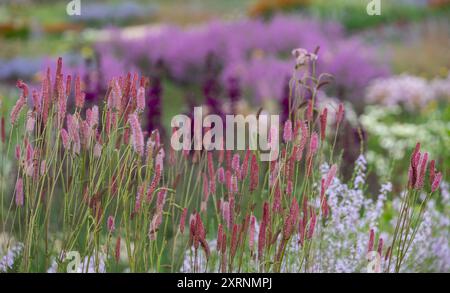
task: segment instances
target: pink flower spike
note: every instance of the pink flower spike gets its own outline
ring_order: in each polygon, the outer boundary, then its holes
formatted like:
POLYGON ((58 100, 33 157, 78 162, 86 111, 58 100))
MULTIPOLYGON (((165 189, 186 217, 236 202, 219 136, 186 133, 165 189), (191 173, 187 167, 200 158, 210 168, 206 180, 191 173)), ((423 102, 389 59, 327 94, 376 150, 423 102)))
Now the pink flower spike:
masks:
POLYGON ((37 113, 41 113, 41 96, 40 96, 38 91, 34 90, 33 89, 32 96, 34 112, 35 110, 37 113))
POLYGON ((25 105, 26 104, 26 100, 22 95, 17 101, 11 112, 10 119, 12 125, 14 125, 16 122, 21 111, 25 105))
POLYGON ((428 160, 428 154, 426 151, 421 158, 420 165, 418 164, 419 165, 417 171, 416 186, 415 184, 416 189, 422 189, 424 185, 425 174, 427 166, 428 160))
POLYGON ((292 135, 293 137, 292 130, 292 124, 291 120, 287 119, 284 125, 283 138, 284 142, 287 143, 292 141, 292 135))
POLYGON ((137 94, 137 98, 136 103, 137 111, 140 113, 144 111, 145 107, 145 89, 144 87, 140 87, 138 90, 137 94))
POLYGON ((307 239, 311 239, 313 236, 315 228, 316 222, 316 215, 314 211, 312 211, 311 215, 310 224, 308 230, 307 239))
POLYGON ((435 176, 436 172, 435 165, 435 160, 431 160, 429 168, 429 177, 430 183, 431 185, 434 181, 435 176))
POLYGON ((77 108, 82 109, 84 105, 85 99, 85 95, 81 90, 81 85, 80 76, 77 75, 75 79, 75 104, 77 108))
POLYGON ((130 114, 129 117, 129 122, 131 127, 132 135, 132 142, 134 150, 141 156, 145 155, 144 154, 144 140, 142 131, 138 118, 136 114, 130 114))
POLYGON ((180 220, 180 233, 183 234, 184 234, 185 224, 187 213, 187 208, 183 208, 183 209, 180 220))
POLYGON ((23 206, 24 202, 23 184, 23 182, 22 178, 18 178, 16 182, 15 190, 16 192, 15 201, 16 205, 20 207, 23 206))
POLYGON ((232 159, 232 168, 235 172, 236 173, 240 173, 240 158, 239 154, 235 153, 232 159))
POLYGON ((255 233, 256 219, 254 215, 252 214, 250 217, 250 222, 249 239, 249 246, 251 251, 253 251, 254 245, 254 237, 255 233))
POLYGON ((98 142, 96 142, 95 146, 94 144, 94 149, 93 154, 95 158, 100 158, 101 156, 102 149, 102 145, 98 142))
POLYGON ((225 182, 225 172, 223 167, 220 167, 218 170, 218 179, 219 183, 224 184, 225 182))
POLYGON ((370 229, 369 239, 368 246, 368 252, 369 252, 373 251, 374 247, 374 240, 375 236, 374 229, 370 229))
POLYGON ((313 156, 317 151, 318 147, 318 134, 315 132, 314 132, 311 137, 309 149, 309 156, 313 156))
POLYGON ((107 220, 107 226, 109 233, 113 233, 115 230, 115 220, 113 216, 109 216, 107 220))
POLYGON ((15 158, 19 161, 20 161, 21 155, 21 148, 19 144, 17 144, 15 148, 15 158))
POLYGON ((326 133, 327 121, 327 117, 328 111, 326 107, 323 110, 321 115, 320 116, 320 126, 321 140, 324 141, 325 139, 326 133))
POLYGON ((440 184, 442 177, 442 173, 440 172, 438 172, 435 176, 434 180, 432 184, 432 189, 431 187, 432 192, 435 192, 437 190, 440 185, 440 184))
POLYGON ((70 144, 68 132, 63 128, 60 132, 63 145, 64 149, 67 150, 69 149, 69 142, 70 144))

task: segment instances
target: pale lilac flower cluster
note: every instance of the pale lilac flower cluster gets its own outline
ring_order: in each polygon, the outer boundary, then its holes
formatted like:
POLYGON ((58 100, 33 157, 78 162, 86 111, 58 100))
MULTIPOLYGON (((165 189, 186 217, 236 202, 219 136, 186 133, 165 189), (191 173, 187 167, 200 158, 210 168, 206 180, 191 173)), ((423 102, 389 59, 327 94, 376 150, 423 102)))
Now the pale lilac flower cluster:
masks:
POLYGON ((13 267, 18 257, 22 254, 23 248, 23 244, 21 243, 17 243, 10 248, 2 258, 0 261, 0 272, 4 272, 3 273, 7 272, 11 269, 13 269, 13 267))
POLYGON ((450 76, 445 79, 437 78, 431 81, 427 81, 426 79, 420 77, 404 74, 387 78, 380 78, 376 79, 367 87, 366 94, 366 101, 373 103, 380 103, 388 106, 401 105, 411 112, 425 106, 431 101, 441 99, 445 99, 448 101, 450 98, 450 76))
POLYGON ((366 46, 360 39, 347 37, 339 24, 331 22, 320 22, 309 19, 280 15, 267 22, 259 20, 244 20, 233 22, 216 21, 204 26, 197 26, 186 29, 174 26, 165 26, 149 29, 143 37, 128 36, 126 31, 115 31, 113 39, 109 41, 98 43, 96 48, 99 52, 101 72, 107 75, 117 71, 118 66, 126 70, 137 68, 147 71, 149 66, 162 62, 170 77, 178 81, 189 82, 202 81, 211 59, 219 70, 220 80, 224 86, 231 77, 240 79, 242 83, 255 99, 280 99, 287 81, 292 74, 292 64, 290 58, 292 48, 302 47, 311 53, 319 45, 321 58, 317 60, 317 72, 331 72, 336 78, 335 84, 345 96, 339 98, 359 99, 371 79, 388 75, 390 70, 377 60, 375 51, 366 46), (115 59, 119 62, 110 62, 115 59))
MULTIPOLYGON (((355 172, 353 186, 344 183, 335 175, 326 193, 331 213, 323 225, 318 225, 316 234, 312 261, 308 264, 301 260, 302 249, 298 240, 299 234, 295 233, 286 249, 285 257, 281 267, 281 272, 338 272, 342 273, 359 272, 368 272, 368 255, 369 231, 373 229, 375 237, 374 249, 376 250, 379 239, 383 239, 384 247, 381 251, 380 260, 380 267, 381 271, 387 270, 386 252, 392 240, 392 235, 384 231, 385 227, 380 227, 384 215, 386 200, 393 187, 390 182, 382 184, 378 196, 373 199, 365 194, 367 164, 364 156, 360 155, 355 164, 355 172)), ((423 221, 407 254, 402 272, 450 272, 450 200, 449 184, 444 181, 441 185, 441 205, 437 207, 436 200, 432 199, 428 204, 423 221)), ((216 240, 211 240, 209 244, 213 257, 207 262, 204 253, 199 249, 196 263, 194 259, 194 254, 192 249, 186 252, 180 272, 193 272, 195 267, 196 272, 219 272, 219 260, 214 257, 216 249, 216 240)), ((245 255, 244 261, 248 266, 245 271, 258 271, 258 261, 245 255)), ((401 200, 398 196, 393 202, 394 216, 399 214, 401 200)), ((320 169, 322 176, 326 176, 330 168, 329 164, 323 164, 320 169)), ((389 223, 394 228, 396 223, 396 216, 389 223)), ((255 234, 259 234, 259 225, 256 223, 255 234)), ((320 201, 313 203, 317 209, 320 205, 320 201)), ((315 188, 320 192, 320 184, 315 184, 315 188)), ((317 222, 323 222, 322 214, 317 222)), ((395 264, 395 255, 393 255, 393 260, 395 264)))

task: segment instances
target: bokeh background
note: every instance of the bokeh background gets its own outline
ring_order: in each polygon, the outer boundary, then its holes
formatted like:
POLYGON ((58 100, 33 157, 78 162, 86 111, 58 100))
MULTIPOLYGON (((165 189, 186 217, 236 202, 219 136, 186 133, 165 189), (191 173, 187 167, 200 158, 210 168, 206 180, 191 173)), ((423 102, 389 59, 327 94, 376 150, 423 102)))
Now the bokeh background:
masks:
MULTIPOLYGON (((268 111, 282 113, 293 65, 291 50, 300 46, 312 51, 320 45, 318 71, 332 73, 334 82, 321 92, 321 100, 332 105, 342 100, 347 106, 346 134, 338 142, 344 149, 344 161, 352 165, 362 147, 366 152, 375 187, 380 179, 407 169, 408 161, 404 159, 418 140, 436 157, 443 168, 445 182, 449 180, 450 146, 450 0, 382 0, 381 16, 369 16, 366 11, 367 0, 183 0, 81 1, 81 16, 68 16, 65 9, 70 0, 50 0, 2 0, 0 7, 0 114, 6 118, 19 93, 14 84, 19 77, 37 89, 47 67, 53 68, 57 55, 64 58, 66 71, 81 76, 88 100, 93 103, 103 98, 111 77, 136 72, 151 78, 145 126, 148 131, 157 128, 167 133, 172 115, 188 112, 193 105, 208 105, 211 112, 255 113, 262 104, 268 111)), ((393 177, 395 187, 400 188, 401 178, 393 177)))

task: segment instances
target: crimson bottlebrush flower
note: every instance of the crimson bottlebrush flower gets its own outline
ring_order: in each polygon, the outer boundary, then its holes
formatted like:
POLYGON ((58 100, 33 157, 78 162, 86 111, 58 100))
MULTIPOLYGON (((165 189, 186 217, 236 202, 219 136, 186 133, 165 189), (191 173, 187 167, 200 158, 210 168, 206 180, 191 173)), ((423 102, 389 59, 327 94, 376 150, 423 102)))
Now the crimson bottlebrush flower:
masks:
POLYGON ((215 194, 216 192, 216 183, 215 178, 211 178, 209 181, 209 186, 210 194, 215 194))
POLYGON ((164 171, 163 170, 164 165, 163 165, 165 154, 165 152, 163 148, 160 148, 157 154, 156 153, 155 162, 155 166, 158 165, 160 166, 160 172, 164 171))
POLYGON ((293 191, 293 182, 290 180, 288 180, 286 186, 286 194, 288 195, 292 195, 293 191))
POLYGON ((185 225, 185 221, 187 216, 187 210, 188 212, 187 208, 183 208, 183 209, 180 220, 180 227, 179 225, 180 233, 183 234, 184 234, 185 225))
POLYGON ((383 245, 383 238, 380 237, 378 243, 377 251, 380 256, 382 255, 383 245))
POLYGON ((295 198, 293 198, 291 204, 290 208, 289 213, 285 219, 283 230, 283 236, 284 240, 288 240, 291 235, 293 227, 295 227, 296 223, 299 213, 299 209, 298 204, 295 198))
POLYGON ((229 191, 233 194, 236 194, 238 191, 238 180, 236 175, 234 173, 231 177, 231 187, 229 191))
POLYGON ((99 113, 98 106, 94 105, 91 109, 87 109, 86 112, 86 120, 88 124, 91 128, 95 129, 99 122, 99 113))
POLYGON ((207 162, 208 172, 209 178, 215 178, 215 174, 213 160, 213 156, 212 152, 208 152, 207 155, 207 162))
POLYGON ((115 230, 115 220, 113 216, 109 216, 107 220, 107 228, 109 233, 113 233, 115 230))
POLYGON ((281 212, 281 191, 279 185, 279 181, 276 182, 274 189, 274 195, 273 210, 277 212, 281 212))
POLYGON ((196 232, 196 214, 194 211, 194 213, 190 215, 189 224, 189 245, 191 246, 194 244, 194 240, 196 232))
POLYGON ((150 202, 153 194, 156 189, 161 177, 161 167, 160 165, 156 165, 155 169, 155 173, 153 179, 147 192, 147 202, 150 202))
POLYGON ((322 112, 320 116, 320 126, 321 140, 324 141, 325 139, 326 131, 327 121, 327 117, 328 111, 326 107, 325 107, 322 112))
POLYGON ((220 224, 218 225, 217 242, 217 250, 220 251, 221 249, 222 243, 221 243, 223 236, 223 228, 222 224, 220 224))
POLYGON ((439 186, 442 178, 442 173, 440 172, 438 172, 435 176, 434 180, 431 187, 432 192, 435 192, 439 186))
POLYGON ((27 96, 28 98, 29 91, 28 87, 22 80, 18 80, 16 84, 16 87, 22 90, 22 97, 26 100, 27 96))
POLYGON ((231 224, 230 218, 231 220, 230 213, 230 206, 228 201, 224 201, 222 204, 222 216, 224 220, 227 225, 228 228, 230 228, 230 222, 231 224))
POLYGON ((225 179, 226 187, 229 192, 231 192, 232 188, 232 186, 231 171, 229 170, 228 169, 225 173, 225 179))
POLYGON ((35 119, 34 112, 32 112, 31 110, 27 112, 26 130, 28 133, 32 133, 34 129, 35 123, 35 119))
POLYGON ((428 160, 428 154, 426 151, 421 158, 421 160, 417 170, 417 177, 415 187, 417 189, 422 189, 424 185, 425 174, 427 166, 428 160))
POLYGON ((336 124, 338 124, 338 125, 342 122, 344 115, 344 113, 345 109, 343 104, 341 102, 338 107, 338 109, 336 113, 336 124))
POLYGON ((232 154, 231 150, 226 150, 225 153, 226 164, 226 168, 229 169, 231 168, 232 160, 232 154))
POLYGON ((251 153, 252 152, 248 149, 245 154, 243 162, 241 166, 241 179, 243 180, 247 177, 248 173, 248 167, 251 153))
POLYGON ((37 90, 33 90, 32 92, 33 110, 38 113, 42 112, 41 111, 41 97, 38 92, 37 90))
POLYGON ((120 259, 120 250, 121 242, 121 238, 119 235, 116 241, 115 252, 115 259, 116 263, 118 263, 120 259))
POLYGON ((1 142, 4 143, 5 143, 6 139, 5 121, 5 119, 2 115, 1 119, 0 128, 1 128, 0 130, 1 142))
POLYGON ((150 224, 149 233, 149 238, 152 240, 156 239, 156 232, 158 231, 159 227, 162 223, 163 213, 163 209, 165 202, 167 191, 165 188, 161 190, 160 190, 157 197, 156 210, 154 215, 150 224))
POLYGON ((302 219, 300 219, 299 222, 299 244, 303 246, 305 238, 306 224, 306 222, 302 219))
POLYGON ((143 194, 144 190, 144 184, 143 184, 138 187, 137 191, 135 204, 134 213, 138 213, 140 209, 142 201, 143 194))
POLYGON ((85 97, 85 92, 84 94, 81 90, 81 85, 80 76, 77 75, 75 79, 75 104, 77 108, 81 109, 84 107, 85 97))
POLYGON ((391 254, 392 250, 392 246, 389 246, 386 252, 385 256, 385 260, 386 262, 389 258, 391 254))
POLYGON ((259 183, 259 167, 256 156, 255 154, 252 154, 251 165, 251 169, 252 171, 250 177, 250 184, 249 188, 250 192, 255 191, 259 183))
POLYGON ((69 150, 70 144, 69 146, 70 142, 69 135, 67 131, 63 128, 64 129, 61 129, 60 133, 64 149, 69 150))
POLYGON ((96 142, 94 146, 93 154, 95 158, 99 158, 101 157, 102 145, 98 142, 96 142))
POLYGON ((309 148, 309 156, 313 156, 317 151, 318 147, 318 134, 315 132, 314 131, 311 137, 309 148))
POLYGON ((327 199, 324 193, 323 194, 321 197, 321 208, 323 216, 326 219, 328 216, 329 212, 329 208, 328 204, 327 199))
POLYGON ((408 172, 409 182, 408 180, 408 185, 410 188, 414 188, 416 184, 418 174, 417 173, 418 169, 418 165, 420 157, 420 143, 418 142, 411 156, 410 162, 410 166, 408 172))
POLYGON ((218 170, 218 179, 219 183, 223 184, 224 182, 225 184, 225 172, 223 167, 220 167, 218 170))
POLYGON ((294 148, 295 157, 296 161, 301 161, 306 144, 309 135, 307 126, 302 120, 298 120, 298 128, 301 132, 301 135, 297 136, 299 140, 294 148))
POLYGON ((283 139, 285 143, 291 142, 292 140, 293 133, 292 132, 292 124, 291 120, 287 119, 284 125, 283 135, 283 139))
POLYGON ((65 96, 68 97, 70 96, 71 88, 72 76, 69 74, 66 78, 66 79, 65 96))
POLYGON ((122 93, 122 90, 119 83, 117 79, 113 79, 110 84, 110 89, 111 89, 107 99, 107 105, 108 109, 113 110, 118 110, 120 107, 120 101, 122 93))
POLYGON ((252 251, 253 253, 254 245, 254 237, 256 225, 256 217, 252 214, 250 217, 249 237, 249 245, 250 251, 252 251))
POLYGON ((311 211, 311 216, 310 223, 308 229, 307 239, 311 239, 313 236, 315 228, 316 222, 316 215, 314 211, 312 209, 311 211))
POLYGON ((369 252, 373 251, 374 245, 374 240, 375 236, 374 229, 370 229, 369 237, 368 248, 368 252, 369 252))
POLYGON ((130 124, 131 128, 132 136, 132 142, 134 150, 141 156, 145 155, 144 154, 144 140, 142 131, 138 118, 136 114, 130 114, 128 120, 130 124))
POLYGON ((16 182, 15 189, 15 201, 16 205, 20 207, 23 206, 24 202, 24 198, 23 183, 23 179, 19 177, 16 182))
POLYGON ((20 96, 16 103, 11 112, 10 119, 11 124, 14 125, 16 122, 21 111, 25 105, 26 104, 26 100, 25 97, 21 96, 20 96))
POLYGON ((240 174, 240 158, 239 154, 234 154, 233 158, 232 159, 232 163, 231 165, 232 169, 235 173, 236 174, 240 174))
POLYGON ((46 123, 48 118, 49 110, 51 103, 51 91, 50 87, 51 87, 50 73, 50 69, 48 68, 47 67, 46 77, 42 84, 42 116, 44 125, 46 123))
POLYGON ((69 139, 69 141, 73 143, 72 149, 73 153, 78 154, 80 153, 81 145, 79 131, 79 123, 77 117, 75 117, 69 114, 68 116, 67 114, 67 124, 69 139))
POLYGON ((278 161, 272 161, 270 162, 269 177, 269 187, 273 187, 278 180, 279 170, 279 165, 278 161))
POLYGON ((17 144, 15 148, 15 158, 18 160, 16 161, 20 161, 21 155, 21 148, 19 144, 17 144))
POLYGON ((239 226, 238 224, 234 224, 233 226, 231 239, 230 248, 230 252, 231 260, 229 261, 232 261, 236 253, 236 252, 238 245, 238 234, 239 226))
POLYGON ((229 195, 229 216, 230 228, 233 224, 234 222, 234 218, 235 212, 234 214, 235 208, 235 200, 233 194, 229 195))
POLYGON ((168 191, 164 188, 158 192, 157 201, 156 209, 156 213, 162 213, 166 198, 167 192, 168 191))
POLYGON ((431 160, 429 168, 429 181, 431 185, 433 184, 436 172, 435 165, 435 160, 431 160))
POLYGON ((82 146, 87 149, 88 147, 89 149, 91 138, 91 129, 87 121, 81 121, 80 132, 80 138, 82 146))
POLYGON ((335 164, 333 164, 329 170, 326 176, 325 183, 325 189, 326 191, 329 187, 336 174, 337 170, 337 165, 335 164))
POLYGON ((263 256, 263 252, 266 245, 266 231, 269 220, 269 204, 265 201, 263 208, 263 217, 261 222, 259 234, 258 239, 258 258, 261 260, 263 256))
POLYGON ((139 112, 143 112, 145 108, 145 89, 144 87, 140 87, 138 90, 137 94, 136 103, 137 111, 139 112))

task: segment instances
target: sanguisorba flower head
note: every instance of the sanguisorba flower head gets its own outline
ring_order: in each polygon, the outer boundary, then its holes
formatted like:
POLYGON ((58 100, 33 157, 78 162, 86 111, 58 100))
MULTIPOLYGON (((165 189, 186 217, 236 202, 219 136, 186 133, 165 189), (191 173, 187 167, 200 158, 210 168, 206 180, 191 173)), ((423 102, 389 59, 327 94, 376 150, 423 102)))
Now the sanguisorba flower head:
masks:
POLYGON ((134 114, 130 114, 128 120, 130 124, 132 133, 132 142, 134 150, 141 156, 145 155, 144 154, 144 139, 140 123, 137 114, 133 113, 134 114))
POLYGON ((23 183, 23 179, 19 177, 16 182, 15 191, 15 202, 18 207, 19 207, 23 206, 24 202, 24 198, 23 183))
POLYGON ((10 121, 13 126, 16 122, 18 117, 21 111, 26 104, 26 100, 28 95, 28 88, 26 84, 19 80, 17 83, 17 87, 21 89, 22 89, 22 93, 16 103, 11 112, 10 121))

